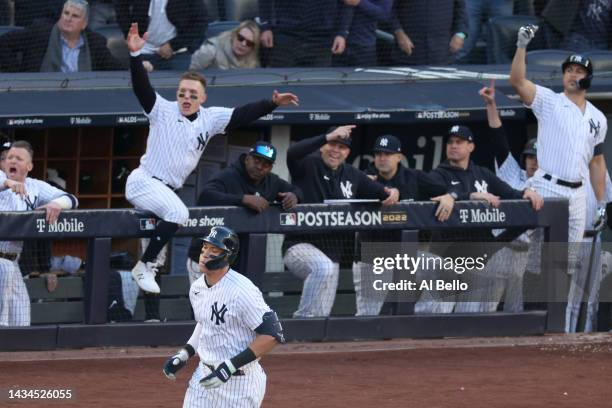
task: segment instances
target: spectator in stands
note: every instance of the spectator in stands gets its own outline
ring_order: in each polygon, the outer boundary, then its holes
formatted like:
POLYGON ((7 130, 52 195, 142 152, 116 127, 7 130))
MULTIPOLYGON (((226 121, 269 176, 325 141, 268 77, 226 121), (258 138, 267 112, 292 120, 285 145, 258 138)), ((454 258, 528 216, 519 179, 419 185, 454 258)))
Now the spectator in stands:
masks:
POLYGON ((118 22, 123 33, 126 37, 132 23, 138 23, 140 37, 147 31, 146 43, 141 52, 145 61, 149 61, 155 69, 162 69, 185 70, 189 66, 191 55, 203 43, 208 24, 206 8, 202 0, 180 0, 170 1, 148 0, 116 0, 115 6, 118 22))
POLYGON ((196 70, 210 68, 225 69, 248 68, 256 68, 260 66, 259 57, 260 35, 259 27, 253 20, 248 20, 243 22, 233 30, 226 31, 213 38, 207 39, 191 57, 191 63, 189 69, 196 70))
MULTIPOLYGON (((29 172, 33 169, 33 151, 31 145, 25 141, 15 141, 7 152, 3 167, 7 172, 0 172, 0 186, 5 187, 0 193, 0 211, 29 211, 37 209, 44 209, 46 213, 45 221, 51 225, 56 222, 60 213, 63 209, 77 208, 78 203, 77 198, 42 181, 27 177, 29 172)), ((22 248, 22 241, 2 241, 0 245, 0 326, 30 326, 30 300, 17 262, 22 248)))
MULTIPOLYGON (((324 135, 312 137, 293 144, 287 151, 287 162, 293 182, 303 191, 305 203, 321 203, 329 199, 376 199, 382 201, 382 205, 391 205, 398 202, 400 194, 396 188, 390 188, 370 179, 367 175, 345 162, 350 152, 352 129, 356 126, 350 125, 339 127, 324 135)), ((353 250, 353 233, 334 233, 332 237, 328 234, 287 234, 283 246, 283 261, 290 272, 304 280, 304 285, 298 310, 294 313, 294 317, 320 317, 329 316, 334 302, 338 282, 340 261, 347 255, 352 259, 353 250)))
POLYGON ((392 10, 391 27, 398 46, 394 48, 392 57, 395 63, 406 65, 445 65, 453 63, 458 52, 463 48, 468 28, 464 0, 439 0, 434 3, 429 0, 406 0, 395 2, 392 10))
POLYGON ((612 0, 550 0, 543 11, 542 16, 545 21, 544 30, 549 48, 560 48, 582 53, 593 50, 606 50, 612 47, 612 0))
POLYGON ((7 33, 0 38, 0 70, 4 72, 72 72, 108 70, 120 70, 124 69, 121 63, 112 56, 106 45, 106 38, 96 33, 87 30, 89 8, 87 3, 83 0, 66 0, 61 15, 56 24, 37 24, 24 29, 7 33))
MULTIPOLYGON (((252 146, 249 154, 242 154, 236 162, 217 174, 204 185, 197 203, 200 206, 244 206, 258 213, 264 212, 272 203, 277 203, 285 210, 292 210, 303 198, 301 191, 272 172, 277 152, 276 148, 268 142, 260 141, 252 146)), ((191 258, 187 260, 187 267, 191 283, 201 275, 198 266, 198 261, 201 250, 202 241, 194 239, 189 252, 191 258)), ((249 271, 244 262, 247 254, 248 234, 239 234, 241 253, 235 262, 233 268, 246 275, 249 271)), ((249 276, 258 285, 259 277, 249 276)))
POLYGON ((473 55, 470 55, 476 43, 481 36, 483 18, 486 22, 490 18, 500 16, 509 16, 513 14, 514 0, 464 0, 466 8, 466 14, 468 26, 468 30, 464 45, 458 54, 459 58, 462 63, 475 63, 473 55))
POLYGON ((334 64, 345 66, 363 66, 368 67, 377 66, 376 39, 376 30, 378 21, 387 21, 389 18, 393 0, 343 0, 345 4, 353 9, 353 16, 348 37, 346 40, 346 49, 344 53, 337 55, 334 59, 334 64))
POLYGON ((270 66, 275 67, 304 67, 319 66, 323 67, 331 65, 332 55, 338 55, 344 53, 351 19, 351 9, 342 2, 337 0, 259 0, 260 13, 261 41, 264 48, 271 48, 270 66))

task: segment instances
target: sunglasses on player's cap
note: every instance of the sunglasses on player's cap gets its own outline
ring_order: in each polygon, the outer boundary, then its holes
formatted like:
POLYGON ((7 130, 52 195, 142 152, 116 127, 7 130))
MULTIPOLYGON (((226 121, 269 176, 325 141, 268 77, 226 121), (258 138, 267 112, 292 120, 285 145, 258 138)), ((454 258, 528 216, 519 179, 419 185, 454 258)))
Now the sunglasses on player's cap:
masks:
POLYGON ((267 142, 263 141, 257 141, 251 148, 249 155, 260 157, 274 164, 276 157, 276 148, 271 144, 267 142))

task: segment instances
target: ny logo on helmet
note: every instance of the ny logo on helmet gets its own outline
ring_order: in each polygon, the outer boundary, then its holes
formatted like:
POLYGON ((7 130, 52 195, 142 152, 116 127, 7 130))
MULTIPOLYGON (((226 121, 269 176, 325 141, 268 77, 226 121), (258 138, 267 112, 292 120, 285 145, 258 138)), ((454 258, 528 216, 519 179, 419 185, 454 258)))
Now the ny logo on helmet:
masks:
POLYGON ((217 232, 217 230, 216 229, 212 229, 209 234, 209 238, 216 238, 217 232))
POLYGON ((216 319, 215 323, 216 325, 220 325, 220 323, 225 323, 224 316, 227 311, 228 310, 226 305, 224 303, 221 308, 219 310, 216 300, 213 305, 211 307, 212 311, 210 320, 216 319))

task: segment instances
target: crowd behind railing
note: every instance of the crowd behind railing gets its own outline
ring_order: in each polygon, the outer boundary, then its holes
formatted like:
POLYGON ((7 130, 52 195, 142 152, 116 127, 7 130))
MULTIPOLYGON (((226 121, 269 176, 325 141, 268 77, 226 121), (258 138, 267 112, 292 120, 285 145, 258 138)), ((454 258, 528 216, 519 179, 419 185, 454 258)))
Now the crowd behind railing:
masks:
POLYGON ((303 0, 188 0, 167 2, 115 0, 68 0, 30 0, 26 1, 0 0, 0 72, 70 72, 127 69, 129 54, 124 40, 132 22, 138 22, 140 35, 148 32, 147 44, 142 52, 147 70, 226 69, 266 67, 329 67, 508 63, 513 53, 518 27, 527 24, 540 25, 541 33, 529 49, 561 49, 582 53, 610 49, 612 18, 612 4, 606 0, 567 1, 563 0, 436 0, 303 0))

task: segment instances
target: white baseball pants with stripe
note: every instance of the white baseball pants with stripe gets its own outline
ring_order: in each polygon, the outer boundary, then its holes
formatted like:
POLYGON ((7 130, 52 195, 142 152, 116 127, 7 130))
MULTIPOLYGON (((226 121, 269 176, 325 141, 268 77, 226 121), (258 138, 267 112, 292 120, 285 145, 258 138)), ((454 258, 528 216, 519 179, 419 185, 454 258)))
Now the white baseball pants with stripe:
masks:
POLYGON ((141 168, 136 168, 128 177, 126 185, 126 199, 133 204, 136 209, 151 211, 158 217, 165 221, 182 225, 188 220, 189 214, 187 207, 177 195, 167 186, 162 181, 155 179, 144 172, 141 168))
POLYGON ((335 299, 339 275, 339 264, 333 261, 320 250, 311 244, 307 243, 302 243, 291 246, 287 251, 282 261, 292 274, 304 280, 304 284, 298 310, 294 312, 293 317, 325 317, 330 315, 335 299))
POLYGON ((373 265, 359 261, 353 263, 352 267, 353 279, 356 295, 356 316, 374 316, 379 314, 387 295, 388 290, 376 290, 373 283, 378 279, 385 283, 389 283, 393 282, 393 269, 386 269, 380 274, 373 274, 373 265))
POLYGON ((200 362, 197 368, 190 379, 183 403, 183 408, 256 408, 261 406, 265 394, 267 377, 263 369, 258 363, 250 364, 248 368, 244 369, 245 375, 241 376, 234 375, 224 384, 217 388, 211 389, 205 389, 199 383, 200 380, 212 372, 211 370, 200 362))
POLYGON ((527 264, 529 252, 516 250, 510 247, 504 247, 492 255, 485 268, 482 272, 465 272, 463 280, 468 283, 470 289, 466 292, 458 295, 458 300, 455 306, 455 313, 495 312, 505 291, 504 306, 504 312, 519 312, 523 310, 523 277, 527 264))
POLYGON ((31 308, 29 295, 20 270, 17 261, 11 261, 6 259, 0 258, 0 326, 29 326, 31 321, 31 308))

